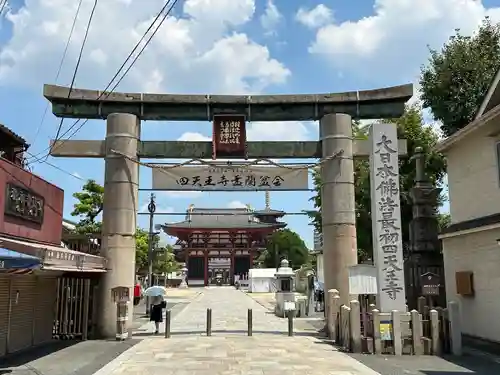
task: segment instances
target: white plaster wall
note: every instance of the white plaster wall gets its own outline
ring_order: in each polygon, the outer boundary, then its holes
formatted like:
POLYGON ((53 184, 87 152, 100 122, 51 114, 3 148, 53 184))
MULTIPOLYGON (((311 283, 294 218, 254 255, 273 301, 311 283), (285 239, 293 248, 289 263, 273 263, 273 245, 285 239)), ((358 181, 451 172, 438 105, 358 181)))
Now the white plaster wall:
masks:
POLYGON ((443 248, 447 299, 460 302, 462 317, 463 333, 490 340, 500 342, 500 325, 497 320, 500 315, 500 248, 496 240, 500 238, 500 229, 497 229, 443 239, 443 248), (471 297, 463 297, 456 294, 455 273, 459 271, 473 271, 475 295, 471 297))
POLYGON ((500 181, 497 162, 496 149, 496 144, 500 139, 500 137, 492 137, 488 135, 500 129, 500 117, 482 131, 471 134, 467 138, 453 146, 451 150, 446 152, 450 207, 451 221, 455 223, 493 214, 500 213, 500 181))

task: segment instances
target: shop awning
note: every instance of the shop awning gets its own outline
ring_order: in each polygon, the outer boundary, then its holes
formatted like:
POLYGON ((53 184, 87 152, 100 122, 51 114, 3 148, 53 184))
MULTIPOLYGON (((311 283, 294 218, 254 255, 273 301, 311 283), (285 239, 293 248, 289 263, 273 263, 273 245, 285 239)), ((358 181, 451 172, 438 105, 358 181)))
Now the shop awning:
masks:
POLYGON ((41 264, 40 270, 63 271, 96 272, 106 272, 106 259, 102 257, 72 250, 64 247, 39 243, 31 242, 15 239, 0 236, 0 247, 7 248, 14 252, 18 252, 25 256, 29 256, 36 260, 38 259, 41 264), (97 269, 102 271, 93 271, 97 269))
POLYGON ((20 253, 15 251, 0 247, 0 270, 25 269, 33 269, 41 267, 41 259, 37 257, 25 254, 20 253))

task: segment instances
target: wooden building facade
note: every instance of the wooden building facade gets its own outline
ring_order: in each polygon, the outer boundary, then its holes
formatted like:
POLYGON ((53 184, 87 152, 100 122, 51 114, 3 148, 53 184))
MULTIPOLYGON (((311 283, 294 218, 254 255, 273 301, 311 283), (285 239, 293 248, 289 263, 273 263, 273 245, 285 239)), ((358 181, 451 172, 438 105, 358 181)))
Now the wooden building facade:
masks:
POLYGON ((97 280, 100 274, 106 271, 106 260, 102 257, 69 249, 62 245, 62 222, 64 195, 63 190, 29 171, 25 166, 23 154, 29 146, 22 138, 0 124, 0 357, 5 355, 49 342, 60 332, 64 332, 64 337, 75 337, 86 338, 89 331, 92 305, 91 298, 92 280, 97 280))
POLYGON ((287 225, 276 220, 283 216, 285 212, 268 209, 257 211, 253 211, 248 208, 225 209, 205 208, 196 208, 192 206, 187 210, 184 222, 165 224, 162 228, 169 235, 177 237, 177 241, 174 248, 177 261, 185 262, 188 272, 188 285, 210 285, 215 283, 217 274, 221 276, 224 284, 234 284, 236 274, 241 277, 247 274, 263 248, 265 248, 267 237, 275 231, 287 225))

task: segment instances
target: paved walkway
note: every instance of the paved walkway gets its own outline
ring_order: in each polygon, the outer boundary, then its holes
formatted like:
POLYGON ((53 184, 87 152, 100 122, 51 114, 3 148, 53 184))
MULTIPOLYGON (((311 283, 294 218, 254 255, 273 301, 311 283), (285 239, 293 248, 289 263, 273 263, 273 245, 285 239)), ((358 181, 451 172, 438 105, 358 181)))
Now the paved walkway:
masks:
POLYGON ((287 320, 276 317, 265 308, 244 293, 233 288, 217 287, 207 288, 188 305, 176 314, 172 322, 172 337, 166 340, 163 335, 148 337, 121 355, 112 362, 101 369, 94 375, 137 375, 141 374, 156 375, 206 375, 210 374, 225 375, 276 375, 284 373, 288 375, 377 375, 379 374, 345 354, 338 352, 330 345, 326 345, 319 339, 300 331, 293 337, 287 337, 287 320), (213 337, 205 337, 206 308, 212 308, 213 330, 213 337), (252 337, 246 336, 247 312, 250 307, 253 311, 254 333, 252 337))
MULTIPOLYGON (((169 289, 166 296, 167 308, 171 310, 173 318, 188 305, 191 301, 195 299, 203 292, 203 288, 192 288, 190 289, 169 289)), ((153 335, 155 328, 154 323, 149 321, 149 316, 143 314, 139 324, 132 325, 134 338, 143 338, 140 336, 148 336, 153 335)), ((160 326, 160 331, 164 333, 164 322, 160 326)), ((145 304, 142 304, 142 308, 141 311, 145 312, 145 304)))

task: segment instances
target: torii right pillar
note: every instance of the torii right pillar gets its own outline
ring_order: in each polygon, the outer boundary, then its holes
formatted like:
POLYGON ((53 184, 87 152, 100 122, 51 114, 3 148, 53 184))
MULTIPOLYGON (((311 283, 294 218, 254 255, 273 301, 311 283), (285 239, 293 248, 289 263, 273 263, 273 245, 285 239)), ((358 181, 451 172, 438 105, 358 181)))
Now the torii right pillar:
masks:
POLYGON ((357 264, 357 248, 355 202, 352 119, 350 115, 338 113, 325 115, 320 121, 320 137, 322 144, 322 155, 324 159, 341 152, 338 156, 322 163, 321 168, 322 188, 321 186, 323 249, 325 291, 332 289, 338 289, 342 304, 349 305, 349 301, 356 297, 349 294, 349 267, 357 264))

